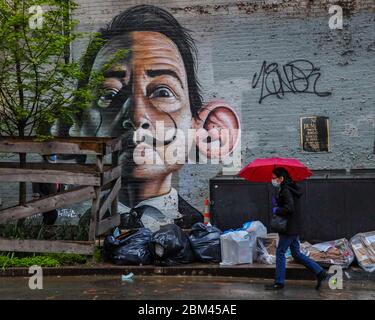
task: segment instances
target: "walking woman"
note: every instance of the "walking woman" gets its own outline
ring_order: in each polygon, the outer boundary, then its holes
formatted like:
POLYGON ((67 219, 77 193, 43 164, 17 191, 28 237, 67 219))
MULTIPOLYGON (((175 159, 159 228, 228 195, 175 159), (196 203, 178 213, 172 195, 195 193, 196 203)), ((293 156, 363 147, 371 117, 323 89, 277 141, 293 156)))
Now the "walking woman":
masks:
POLYGON ((299 199, 302 194, 299 187, 292 181, 287 170, 282 167, 277 167, 272 172, 272 184, 276 189, 276 195, 273 199, 273 214, 287 218, 287 224, 285 232, 279 232, 279 241, 276 253, 276 274, 274 283, 271 285, 266 285, 266 290, 279 290, 284 288, 286 269, 286 261, 285 254, 289 246, 292 255, 295 261, 303 265, 315 273, 317 280, 316 290, 320 288, 321 284, 327 277, 327 273, 314 261, 309 258, 300 252, 299 231, 300 231, 299 222, 301 218, 301 214, 299 206, 299 199))

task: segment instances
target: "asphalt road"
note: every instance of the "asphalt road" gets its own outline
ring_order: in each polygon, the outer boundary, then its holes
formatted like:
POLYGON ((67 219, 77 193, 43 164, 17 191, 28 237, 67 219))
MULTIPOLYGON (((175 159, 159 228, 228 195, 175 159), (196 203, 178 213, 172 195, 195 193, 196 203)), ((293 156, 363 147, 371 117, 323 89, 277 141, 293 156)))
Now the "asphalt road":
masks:
POLYGON ((23 277, 5 278, 0 276, 0 299, 31 299, 40 300, 83 299, 95 300, 106 299, 145 299, 149 300, 170 299, 201 299, 205 300, 218 299, 242 299, 246 300, 259 299, 275 299, 279 300, 292 299, 365 299, 375 300, 375 281, 344 281, 343 289, 331 290, 326 283, 319 292, 314 289, 315 281, 287 281, 286 287, 283 291, 271 292, 264 290, 264 284, 270 283, 270 280, 242 278, 220 277, 198 277, 170 276, 166 277, 152 276, 135 276, 130 282, 121 280, 120 276, 74 276, 54 277, 50 276, 43 279, 43 289, 37 289, 31 290, 28 285, 30 278, 23 277))

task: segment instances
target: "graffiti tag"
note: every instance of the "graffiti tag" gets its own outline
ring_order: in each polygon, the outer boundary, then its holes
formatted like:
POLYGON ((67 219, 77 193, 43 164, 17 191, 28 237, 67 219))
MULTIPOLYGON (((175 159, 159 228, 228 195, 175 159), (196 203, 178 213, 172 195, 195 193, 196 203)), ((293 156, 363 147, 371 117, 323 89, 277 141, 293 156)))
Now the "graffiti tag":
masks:
POLYGON ((276 95, 276 97, 281 99, 288 92, 296 94, 299 93, 308 93, 323 97, 331 95, 331 92, 320 92, 317 88, 317 83, 321 75, 320 68, 316 67, 312 62, 302 59, 298 59, 285 64, 280 68, 279 63, 271 63, 263 62, 260 72, 254 74, 252 81, 252 88, 256 88, 259 84, 261 87, 261 92, 259 102, 260 104, 267 96, 276 95))

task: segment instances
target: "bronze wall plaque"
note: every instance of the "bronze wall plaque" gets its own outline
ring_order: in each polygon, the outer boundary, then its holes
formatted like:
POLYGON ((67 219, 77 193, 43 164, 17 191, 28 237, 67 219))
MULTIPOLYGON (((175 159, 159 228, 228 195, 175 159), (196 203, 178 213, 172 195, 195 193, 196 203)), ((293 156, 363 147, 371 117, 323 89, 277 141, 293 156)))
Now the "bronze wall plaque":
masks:
POLYGON ((330 152, 330 137, 329 118, 321 116, 310 116, 308 117, 301 117, 300 122, 301 144, 303 151, 312 152, 330 152))

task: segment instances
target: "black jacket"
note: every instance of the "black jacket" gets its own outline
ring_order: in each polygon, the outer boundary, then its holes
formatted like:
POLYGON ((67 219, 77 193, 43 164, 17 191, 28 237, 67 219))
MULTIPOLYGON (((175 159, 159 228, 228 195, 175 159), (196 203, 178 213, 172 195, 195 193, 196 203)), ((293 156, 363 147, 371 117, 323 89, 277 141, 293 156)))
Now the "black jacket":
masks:
POLYGON ((286 235, 298 235, 300 231, 301 210, 300 205, 300 199, 302 195, 299 187, 294 183, 288 183, 290 184, 283 183, 278 194, 276 196, 277 207, 276 214, 280 216, 283 216, 288 218, 286 235))
POLYGON ((204 218, 201 212, 196 209, 192 206, 185 200, 179 195, 178 196, 178 209, 180 213, 183 217, 175 220, 175 224, 184 229, 190 229, 195 223, 200 222, 204 222, 204 218))

